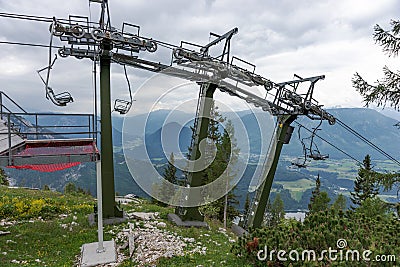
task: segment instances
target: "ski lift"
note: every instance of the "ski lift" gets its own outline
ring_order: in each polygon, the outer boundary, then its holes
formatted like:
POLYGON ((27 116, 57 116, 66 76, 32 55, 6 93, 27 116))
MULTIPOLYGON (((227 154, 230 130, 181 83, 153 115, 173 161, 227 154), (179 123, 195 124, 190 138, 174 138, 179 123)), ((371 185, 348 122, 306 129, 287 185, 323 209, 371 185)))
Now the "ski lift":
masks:
POLYGON ((299 157, 291 162, 291 165, 298 168, 306 168, 307 166, 307 150, 304 141, 305 138, 301 138, 301 134, 300 133, 301 129, 301 125, 298 129, 298 137, 302 145, 303 149, 303 156, 301 157, 299 157))
POLYGON ((133 100, 132 95, 131 88, 127 73, 125 64, 124 66, 123 64, 125 76, 127 81, 130 98, 130 100, 116 99, 114 105, 114 111, 116 111, 123 115, 128 113, 132 105, 133 100))
POLYGON ((329 154, 321 154, 321 153, 318 148, 318 147, 314 142, 314 138, 316 134, 316 131, 321 130, 320 127, 322 123, 322 115, 321 118, 320 122, 317 127, 315 127, 312 133, 311 138, 309 150, 311 154, 307 155, 308 157, 314 160, 325 160, 329 158, 329 154))
POLYGON ((327 154, 322 154, 320 153, 316 150, 312 152, 307 156, 310 158, 314 160, 325 160, 329 158, 329 155, 327 154))
POLYGON ((37 72, 40 78, 43 82, 45 86, 46 95, 46 99, 50 99, 55 105, 60 106, 66 106, 67 103, 73 102, 73 98, 69 92, 64 92, 57 94, 55 94, 53 90, 49 85, 50 72, 54 65, 56 60, 57 60, 57 55, 56 53, 53 62, 51 58, 52 54, 52 43, 53 35, 57 35, 56 27, 57 23, 57 22, 54 16, 53 18, 53 22, 50 28, 51 33, 49 47, 49 57, 48 66, 43 68, 39 70, 37 70, 37 72), (45 71, 43 70, 47 70, 46 80, 41 76, 40 72, 45 71))
POLYGON ((300 158, 300 157, 296 159, 291 162, 291 165, 298 168, 305 168, 307 167, 306 160, 304 158, 300 158))
POLYGON ((60 106, 66 106, 67 103, 73 102, 73 98, 69 92, 64 92, 57 94, 55 94, 52 88, 48 85, 49 83, 50 71, 52 68, 57 58, 57 54, 55 54, 55 58, 54 59, 49 66, 46 67, 39 70, 37 70, 37 72, 40 78, 43 82, 45 86, 46 95, 46 99, 50 99, 55 105, 60 106), (47 75, 46 80, 41 76, 40 72, 45 71, 43 70, 47 70, 47 75))

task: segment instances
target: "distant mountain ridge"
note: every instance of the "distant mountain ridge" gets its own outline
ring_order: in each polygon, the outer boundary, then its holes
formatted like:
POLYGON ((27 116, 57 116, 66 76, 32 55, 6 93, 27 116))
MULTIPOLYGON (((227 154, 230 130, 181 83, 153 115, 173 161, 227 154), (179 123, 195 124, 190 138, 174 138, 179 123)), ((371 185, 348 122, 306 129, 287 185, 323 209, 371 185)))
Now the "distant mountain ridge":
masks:
MULTIPOLYGON (((158 169, 162 172, 166 159, 170 155, 164 155, 161 145, 161 132, 166 131, 166 145, 177 141, 182 152, 186 152, 191 140, 192 132, 187 124, 182 124, 193 119, 191 114, 180 112, 176 115, 179 122, 170 121, 162 127, 169 112, 168 110, 159 110, 148 115, 141 115, 127 119, 128 124, 123 127, 124 118, 117 116, 113 117, 113 130, 116 191, 121 194, 133 193, 139 195, 145 196, 144 192, 140 189, 131 176, 125 162, 122 147, 122 132, 125 131, 124 136, 133 140, 127 149, 131 149, 136 159, 144 159, 143 155, 136 155, 135 151, 144 151, 139 148, 144 137, 146 138, 146 147, 151 158, 156 159, 158 169), (149 117, 146 128, 145 133, 141 133, 138 124, 144 122, 149 117)), ((339 179, 339 171, 332 170, 324 171, 324 164, 333 166, 338 162, 352 161, 348 157, 326 143, 315 137, 315 143, 322 154, 329 154, 329 158, 326 163, 320 162, 318 172, 310 169, 299 171, 290 170, 290 160, 304 155, 300 141, 303 137, 307 143, 310 133, 300 126, 300 139, 298 135, 299 125, 292 123, 295 127, 290 144, 284 146, 273 186, 274 190, 281 190, 281 195, 288 204, 290 209, 304 208, 308 202, 311 189, 307 189, 299 203, 293 201, 288 190, 284 189, 287 182, 292 183, 299 179, 313 181, 316 175, 320 172, 323 185, 333 198, 333 193, 342 188, 351 190, 356 173, 354 168, 346 174, 340 173, 341 178, 339 179)), ((341 108, 327 110, 332 114, 395 158, 400 160, 400 130, 393 126, 398 121, 383 115, 375 110, 362 108, 341 108)), ((40 173, 33 171, 20 171, 5 169, 18 185, 40 187, 45 184, 62 191, 65 184, 72 181, 80 187, 88 189, 94 194, 96 190, 96 184, 94 164, 87 163, 67 170, 53 173, 40 173)), ((323 122, 317 134, 361 161, 366 154, 370 154, 373 161, 385 158, 337 124, 333 125, 323 122)), ((261 138, 255 117, 245 111, 238 114, 249 133, 251 153, 258 154, 261 138)), ((238 186, 238 193, 241 198, 245 198, 249 181, 246 177, 250 175, 252 167, 245 171, 245 176, 238 186)), ((295 121, 311 130, 318 125, 320 121, 312 121, 305 117, 300 117, 295 121)), ((50 122, 42 121, 46 125, 51 125, 50 122)), ((63 121, 68 124, 68 119, 63 121)), ((78 123, 74 121, 70 123, 78 123)))
MULTIPOLYGON (((359 108, 339 108, 326 110, 386 152, 396 158, 400 158, 399 152, 400 146, 400 130, 393 126, 397 121, 391 118, 387 117, 373 109, 359 108)), ((372 158, 381 159, 385 159, 382 155, 354 136, 338 124, 329 125, 325 120, 317 132, 318 135, 355 157, 362 160, 367 153, 371 154, 372 158)), ((240 116, 248 132, 250 140, 251 152, 256 154, 260 152, 261 138, 260 131, 255 117, 250 114, 243 112, 240 116)), ((296 123, 292 123, 295 128, 290 144, 284 146, 283 155, 295 156, 303 154, 302 147, 300 140, 304 138, 308 148, 310 144, 307 138, 311 136, 310 132, 301 127, 299 139, 298 132, 299 127, 296 123)), ((160 110, 151 114, 146 131, 146 136, 152 132, 160 131, 164 121, 168 114, 169 110, 160 110)), ((329 154, 331 157, 339 159, 348 157, 330 145, 316 137, 315 142, 322 154, 329 154)), ((318 125, 320 121, 313 121, 304 116, 300 116, 296 121, 310 130, 318 125)), ((191 114, 181 112, 182 113, 178 116, 182 122, 191 119, 191 114)), ((179 142, 184 142, 181 138, 186 138, 190 135, 182 135, 179 142)), ((135 119, 128 119, 129 123, 137 120, 135 119)), ((144 119, 141 117, 136 119, 139 120, 144 119)), ((122 132, 122 128, 117 130, 122 132)), ((118 125, 123 125, 119 122, 118 125)))

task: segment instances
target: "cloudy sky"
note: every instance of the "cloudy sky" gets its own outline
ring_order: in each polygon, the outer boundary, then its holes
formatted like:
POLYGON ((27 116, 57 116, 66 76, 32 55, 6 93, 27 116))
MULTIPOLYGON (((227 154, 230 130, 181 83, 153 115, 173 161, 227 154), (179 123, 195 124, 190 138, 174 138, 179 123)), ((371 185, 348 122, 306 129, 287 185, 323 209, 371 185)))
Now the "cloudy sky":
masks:
MULTIPOLYGON (((209 41, 209 32, 224 33, 237 26, 240 31, 232 39, 232 53, 256 65, 256 72, 276 82, 291 80, 294 73, 304 77, 324 74, 327 78, 317 84, 315 95, 319 102, 327 107, 362 107, 361 98, 351 85, 351 78, 356 71, 372 82, 382 76, 382 66, 387 65, 393 69, 398 69, 398 59, 388 58, 372 39, 373 27, 377 23, 388 30, 390 19, 397 19, 400 8, 400 2, 395 0, 372 1, 368 0, 326 0, 322 1, 310 0, 201 0, 195 1, 173 0, 158 1, 132 0, 110 0, 111 20, 114 27, 120 28, 124 21, 141 26, 141 35, 173 44, 179 45, 181 40, 204 44, 209 41)), ((92 112, 93 94, 91 61, 87 59, 64 58, 57 61, 51 76, 51 86, 58 92, 69 91, 76 101, 65 108, 56 107, 44 98, 44 87, 35 71, 47 65, 48 49, 0 44, 0 75, 1 89, 14 98, 30 111, 92 112)), ((92 20, 97 21, 99 12, 98 5, 92 2, 90 13, 88 0, 55 1, 51 0, 10 1, 0 0, 0 12, 34 15, 49 17, 66 18, 71 14, 76 15, 91 16, 92 20)), ((25 42, 40 44, 49 44, 49 23, 24 21, 0 17, 0 41, 25 42)), ((116 65, 112 66, 112 98, 122 98, 127 96, 127 87, 121 66, 116 65)), ((133 90, 136 90, 151 73, 130 68, 128 71, 133 90)), ((169 59, 170 55, 161 49, 149 58, 161 61, 169 59)))

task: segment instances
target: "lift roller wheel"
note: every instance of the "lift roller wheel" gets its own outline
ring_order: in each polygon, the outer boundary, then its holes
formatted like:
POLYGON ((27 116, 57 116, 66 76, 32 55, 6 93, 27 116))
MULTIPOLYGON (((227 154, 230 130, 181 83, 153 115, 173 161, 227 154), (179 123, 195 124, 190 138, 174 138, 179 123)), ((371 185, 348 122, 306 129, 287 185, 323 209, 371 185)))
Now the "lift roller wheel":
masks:
POLYGON ((69 54, 67 54, 65 48, 61 48, 58 50, 58 54, 62 57, 65 58, 69 56, 69 54))
POLYGON ((310 110, 311 109, 311 105, 312 106, 310 101, 305 101, 304 104, 304 109, 306 110, 310 110))
POLYGON ((264 84, 264 88, 268 91, 272 90, 273 88, 273 83, 270 81, 268 81, 264 84))
POLYGON ((53 33, 53 35, 59 37, 63 35, 64 33, 64 31, 59 31, 60 29, 64 30, 64 27, 60 24, 56 22, 53 29, 53 26, 54 22, 50 24, 49 28, 49 32, 53 33))
POLYGON ((137 49, 142 45, 142 41, 137 37, 130 37, 132 38, 128 39, 129 44, 132 48, 136 48, 137 49))
POLYGON ((155 41, 151 40, 149 41, 147 41, 145 46, 147 51, 152 53, 153 51, 154 53, 157 49, 157 43, 155 41))
POLYGON ((124 40, 124 38, 122 34, 118 32, 114 32, 111 34, 111 38, 115 44, 121 44, 124 40))
POLYGON ((105 34, 102 29, 98 28, 96 28, 92 30, 91 34, 94 40, 99 41, 103 40, 105 36, 105 34))
POLYGON ((173 51, 173 55, 175 58, 181 60, 179 59, 183 59, 184 55, 183 57, 183 49, 181 48, 175 48, 173 51))
POLYGON ((85 31, 82 26, 78 25, 74 25, 71 29, 71 33, 73 37, 80 39, 81 38, 85 35, 85 31))

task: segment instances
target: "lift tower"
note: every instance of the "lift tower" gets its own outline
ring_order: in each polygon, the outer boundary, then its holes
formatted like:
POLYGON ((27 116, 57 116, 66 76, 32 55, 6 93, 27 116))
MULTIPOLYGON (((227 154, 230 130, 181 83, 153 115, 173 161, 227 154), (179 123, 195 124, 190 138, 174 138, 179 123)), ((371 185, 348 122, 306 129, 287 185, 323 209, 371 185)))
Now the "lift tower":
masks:
MULTIPOLYGON (((264 169, 252 207, 253 211, 246 219, 244 227, 257 226, 261 224, 280 153, 283 144, 289 141, 288 137, 293 129, 289 124, 299 116, 306 116, 313 120, 326 120, 331 124, 335 124, 335 118, 323 109, 321 105, 313 98, 314 85, 319 79, 324 79, 324 75, 305 78, 296 75, 296 79, 287 82, 275 83, 254 72, 256 66, 234 56, 230 56, 230 40, 238 31, 237 27, 222 35, 211 34, 214 40, 203 46, 182 41, 180 46, 175 45, 141 36, 139 26, 123 22, 122 31, 110 26, 110 19, 105 24, 105 8, 108 12, 108 0, 89 0, 102 4, 102 12, 100 23, 89 22, 88 17, 70 16, 69 20, 54 20, 51 29, 52 34, 60 37, 61 41, 67 41, 70 47, 59 48, 58 54, 62 57, 73 56, 79 59, 84 58, 89 58, 96 61, 100 57, 101 69, 101 139, 103 181, 104 210, 106 216, 117 216, 114 201, 114 185, 110 106, 110 62, 112 62, 166 75, 169 75, 195 82, 201 85, 192 141, 192 152, 190 159, 195 160, 200 156, 199 143, 206 137, 209 120, 210 106, 206 99, 212 99, 216 89, 250 103, 277 118, 280 123, 275 135, 279 138, 273 157, 273 163, 264 169), (140 56, 139 52, 143 51, 154 53, 159 45, 171 50, 172 54, 171 61, 167 63, 146 59, 140 56), (221 42, 225 42, 222 53, 217 57, 210 55, 209 48, 221 42), (265 98, 251 89, 258 86, 265 87, 265 98), (301 83, 310 83, 309 89, 304 93, 299 92, 298 88, 301 83), (246 68, 235 65, 237 61, 251 67, 246 68), (135 29, 135 33, 127 32, 128 27, 135 29)), ((198 208, 183 205, 175 210, 183 221, 203 221, 203 216, 199 213, 198 208)), ((193 172, 188 176, 187 187, 195 187, 201 185, 200 172, 193 172)), ((113 109, 125 115, 132 104, 128 102, 127 108, 120 108, 116 101, 113 109)), ((192 199, 199 196, 188 196, 184 198, 192 199)))
POLYGON ((112 128, 111 114, 112 110, 111 102, 110 83, 111 50, 113 49, 113 44, 109 37, 113 33, 109 16, 107 22, 105 19, 108 13, 108 0, 88 0, 91 2, 96 2, 101 4, 101 13, 99 23, 89 22, 88 17, 76 16, 70 15, 68 20, 57 20, 53 17, 53 22, 50 27, 51 35, 59 37, 61 41, 67 41, 71 48, 65 47, 59 50, 60 57, 74 56, 79 59, 88 58, 93 60, 95 65, 98 60, 100 64, 100 141, 102 193, 103 201, 103 218, 120 217, 124 216, 122 210, 116 205, 115 200, 114 166, 113 153, 112 128), (83 45, 86 49, 81 49, 83 45))

